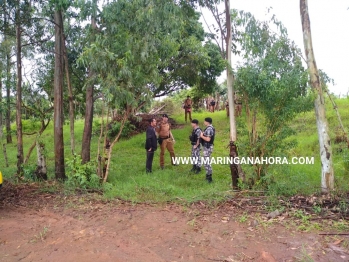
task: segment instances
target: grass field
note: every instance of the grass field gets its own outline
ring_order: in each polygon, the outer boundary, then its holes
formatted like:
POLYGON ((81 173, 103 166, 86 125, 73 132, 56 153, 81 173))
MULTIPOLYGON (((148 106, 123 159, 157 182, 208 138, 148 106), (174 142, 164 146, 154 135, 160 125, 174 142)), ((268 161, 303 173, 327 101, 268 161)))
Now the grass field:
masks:
MULTIPOLYGON (((165 169, 161 170, 159 166, 159 149, 155 154, 152 174, 145 174, 145 165, 144 134, 140 134, 128 139, 124 139, 115 145, 112 158, 112 163, 108 180, 109 185, 105 191, 105 196, 109 198, 119 198, 135 202, 157 202, 178 201, 191 202, 201 200, 216 202, 223 200, 232 195, 231 186, 231 181, 229 165, 213 165, 213 177, 214 183, 210 184, 206 183, 204 169, 199 175, 190 174, 191 165, 171 166, 168 151, 165 156, 165 169)), ((289 157, 296 156, 315 157, 315 165, 274 165, 270 167, 265 178, 268 182, 267 193, 271 195, 282 195, 287 196, 297 194, 310 194, 320 191, 320 172, 321 164, 319 158, 317 134, 314 111, 299 115, 291 124, 297 134, 289 139, 297 139, 297 146, 283 153, 289 157)), ((205 112, 193 113, 193 118, 197 118, 201 124, 206 116, 211 116, 217 132, 214 149, 213 157, 228 156, 229 130, 229 124, 224 111, 219 111, 214 113, 205 112)), ((348 170, 348 150, 345 143, 340 144, 333 144, 334 164, 337 189, 348 191, 349 187, 348 182, 349 175, 348 170)), ((192 129, 189 123, 184 128, 172 130, 176 140, 175 149, 176 156, 190 156, 190 144, 188 138, 192 129)), ((52 122, 42 136, 46 149, 49 177, 54 177, 53 128, 52 130, 52 122)), ((0 168, 6 179, 11 180, 16 170, 16 146, 15 142, 6 146, 9 160, 10 167, 6 168, 4 164, 4 157, 0 158, 0 168)), ((349 99, 336 99, 345 127, 349 130, 349 99)), ((331 130, 331 138, 335 138, 338 127, 338 122, 335 112, 328 103, 327 108, 327 115, 331 130)), ((81 140, 83 128, 83 120, 77 120, 75 128, 77 152, 81 151, 81 140)), ((65 158, 71 159, 69 133, 69 125, 64 125, 65 137, 65 158)), ((36 158, 35 150, 24 170, 29 173, 35 168, 36 158)), ((92 138, 91 158, 96 159, 98 134, 92 138)), ((25 155, 34 140, 34 136, 24 136, 24 149, 25 155)), ((184 117, 180 115, 172 116, 179 124, 184 124, 184 117)), ((27 119, 24 124, 26 129, 31 129, 33 124, 27 119)), ((251 167, 242 166, 246 173, 250 176, 251 167)), ((238 120, 238 125, 244 121, 243 116, 238 120)), ((244 156, 244 152, 240 152, 240 156, 244 156)), ((69 168, 65 171, 69 174, 69 168)))

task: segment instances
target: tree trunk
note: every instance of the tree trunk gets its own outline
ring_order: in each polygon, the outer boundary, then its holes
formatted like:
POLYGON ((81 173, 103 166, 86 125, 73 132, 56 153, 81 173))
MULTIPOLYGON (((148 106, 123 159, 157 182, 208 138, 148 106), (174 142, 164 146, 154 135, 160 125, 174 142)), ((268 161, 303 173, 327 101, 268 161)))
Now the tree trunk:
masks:
POLYGON ((22 104, 22 74, 21 61, 22 63, 21 56, 22 55, 21 48, 21 36, 20 15, 20 11, 19 6, 17 6, 16 15, 16 47, 17 55, 16 53, 17 61, 17 74, 16 107, 16 115, 17 137, 17 176, 21 176, 23 172, 23 167, 22 167, 24 156, 23 151, 22 118, 21 120, 22 104))
POLYGON ((74 124, 75 119, 74 112, 74 106, 73 95, 70 77, 69 70, 69 64, 68 59, 66 46, 65 37, 64 33, 62 33, 62 41, 64 57, 64 61, 66 78, 68 88, 69 100, 69 109, 70 129, 70 133, 71 151, 74 156, 75 148, 75 143, 74 124))
POLYGON ((101 142, 103 137, 104 123, 104 100, 103 98, 102 111, 101 122, 100 135, 98 139, 97 154, 97 174, 102 180, 104 175, 103 172, 104 155, 104 153, 102 157, 100 151, 101 142))
MULTIPOLYGON (((2 93, 2 79, 0 78, 0 142, 2 145, 3 133, 3 115, 2 104, 3 100, 2 93)), ((0 72, 0 77, 1 77, 2 72, 0 72)))
POLYGON ((126 109, 126 112, 124 113, 124 117, 121 123, 120 128, 120 129, 117 135, 113 141, 110 145, 110 146, 107 157, 107 164, 105 174, 103 180, 104 184, 106 182, 109 174, 111 158, 112 154, 112 150, 114 146, 119 139, 121 135, 123 129, 126 121, 129 115, 129 109, 126 109))
MULTIPOLYGON (((225 0, 226 25, 227 32, 226 37, 226 45, 227 75, 227 90, 229 105, 230 135, 230 157, 234 158, 238 156, 237 147, 235 143, 237 138, 236 123, 234 108, 234 78, 232 73, 231 64, 231 57, 232 35, 231 19, 230 10, 230 5, 229 0, 225 0)), ((231 168, 232 184, 233 188, 236 189, 238 188, 238 185, 239 169, 242 171, 241 167, 239 168, 236 164, 232 163, 230 167, 231 168)))
POLYGON ((256 146, 257 138, 257 109, 254 108, 253 110, 252 117, 252 145, 255 146, 256 146))
MULTIPOLYGON (((5 117, 6 127, 6 139, 8 144, 12 143, 11 124, 11 108, 10 99, 11 93, 10 95, 11 75, 11 59, 10 54, 8 51, 6 54, 6 113, 5 117)), ((4 26, 5 30, 8 30, 8 19, 7 12, 8 11, 4 10, 4 26)), ((6 43, 7 39, 7 34, 4 34, 4 40, 6 43)), ((6 2, 4 6, 6 9, 6 2)))
POLYGON ((6 168, 7 167, 9 167, 8 160, 8 158, 6 148, 6 144, 5 143, 1 144, 3 145, 3 151, 5 163, 6 168))
POLYGON ((54 141, 55 163, 55 177, 62 180, 66 178, 65 174, 64 157, 64 151, 63 128, 63 67, 62 30, 63 26, 62 15, 61 10, 55 10, 54 16, 55 26, 55 58, 54 81, 54 141))
POLYGON ((309 15, 308 10, 308 5, 307 0, 300 0, 300 12, 302 24, 303 35, 305 54, 306 54, 308 70, 310 79, 310 83, 316 95, 315 101, 314 101, 317 126, 320 150, 321 166, 322 166, 321 175, 321 182, 322 192, 326 193, 334 189, 334 174, 332 158, 332 150, 330 141, 328 123, 326 118, 325 109, 325 105, 323 95, 322 87, 321 87, 319 74, 316 63, 313 50, 311 32, 309 15))
POLYGON ((206 105, 206 110, 209 111, 210 109, 210 103, 209 105, 210 101, 209 97, 207 97, 206 99, 205 97, 206 105))
POLYGON ((5 115, 6 123, 6 139, 8 144, 12 143, 11 124, 11 103, 10 99, 11 93, 10 94, 11 76, 10 72, 11 66, 10 56, 8 53, 6 56, 7 64, 6 68, 7 66, 6 89, 6 117, 5 115))
MULTIPOLYGON (((82 149, 81 153, 82 163, 86 163, 90 161, 90 148, 92 132, 93 115, 94 103, 93 95, 94 93, 94 84, 90 83, 86 90, 86 100, 85 119, 83 135, 82 142, 82 149)), ((95 16, 96 18, 96 13, 94 13, 91 18, 91 25, 94 31, 97 27, 95 16)), ((91 79, 94 75, 93 71, 90 68, 89 72, 88 79, 91 79)), ((96 1, 93 1, 93 4, 95 8, 96 6, 96 1)))
POLYGON ((47 171, 46 160, 44 152, 44 144, 40 142, 38 137, 36 141, 37 155, 37 167, 35 172, 37 180, 38 179, 43 180, 47 180, 47 171))
POLYGON ((218 93, 216 93, 216 103, 215 107, 216 111, 219 111, 220 109, 220 105, 219 107, 220 103, 220 94, 218 93))
MULTIPOLYGON (((94 87, 92 83, 87 87, 86 92, 86 100, 85 119, 84 128, 82 142, 82 149, 81 153, 82 163, 86 163, 90 161, 90 148, 92 132, 93 114, 94 101, 93 100, 94 87)), ((90 79, 92 76, 92 72, 91 69, 88 78, 90 79)))

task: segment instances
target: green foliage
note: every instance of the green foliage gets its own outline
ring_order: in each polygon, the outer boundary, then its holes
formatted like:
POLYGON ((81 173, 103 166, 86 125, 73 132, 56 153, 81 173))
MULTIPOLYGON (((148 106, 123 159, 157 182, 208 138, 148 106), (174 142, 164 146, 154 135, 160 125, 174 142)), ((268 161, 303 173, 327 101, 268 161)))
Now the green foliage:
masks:
POLYGON ((222 70, 222 63, 219 59, 219 54, 212 43, 202 44, 204 33, 202 26, 198 21, 199 15, 188 5, 184 2, 178 3, 169 0, 133 1, 122 0, 106 4, 101 14, 101 20, 100 31, 96 34, 95 41, 86 47, 80 59, 80 65, 88 66, 97 73, 93 80, 99 82, 103 92, 113 107, 124 109, 126 105, 133 107, 148 103, 153 96, 162 96, 170 93, 175 90, 198 84, 204 88, 212 88, 215 84, 215 80, 222 70))
MULTIPOLYGON (((307 72, 302 65, 300 50, 287 38, 287 34, 280 23, 275 20, 274 22, 280 30, 276 34, 270 29, 270 25, 265 22, 259 22, 253 16, 249 14, 246 21, 239 20, 246 29, 241 39, 242 49, 245 54, 245 62, 237 69, 235 86, 245 104, 247 112, 246 118, 250 136, 249 143, 244 148, 249 151, 249 155, 256 157, 269 156, 276 154, 289 149, 295 146, 295 141, 285 140, 295 133, 288 125, 298 113, 309 111, 313 106, 313 97, 307 94, 307 72)), ((263 164, 254 166, 257 179, 266 174, 267 165, 263 164)))
POLYGON ((349 174, 349 154, 346 150, 345 153, 343 155, 343 166, 345 171, 348 176, 349 174))
POLYGON ((161 63, 169 63, 170 59, 175 55, 179 45, 178 44, 175 37, 179 35, 181 26, 180 21, 181 21, 180 10, 172 1, 166 1, 154 0, 145 2, 143 1, 130 1, 122 0, 108 4, 103 8, 100 32, 96 37, 96 41, 85 48, 80 60, 82 64, 88 66, 97 73, 96 77, 99 81, 102 88, 110 101, 117 107, 124 109, 125 105, 136 107, 141 103, 149 101, 152 96, 151 92, 148 86, 152 84, 158 85, 161 80, 158 70, 161 63))
MULTIPOLYGON (((152 105, 153 108, 158 108, 164 105, 166 106, 161 110, 171 115, 178 114, 179 111, 180 113, 182 109, 181 106, 183 101, 182 100, 178 100, 174 101, 174 99, 168 97, 160 101, 154 101, 152 105)), ((184 101, 184 98, 183 99, 184 101)))
MULTIPOLYGON (((128 121, 126 121, 120 136, 122 138, 128 138, 133 134, 131 133, 135 130, 135 126, 128 121)), ((110 128, 108 130, 108 136, 110 139, 114 139, 116 137, 120 130, 121 124, 120 122, 114 122, 110 124, 110 128)))
POLYGON ((28 181, 35 181, 36 179, 35 170, 36 172, 36 165, 23 165, 23 173, 24 179, 26 179, 28 181))
POLYGON ((36 132, 40 129, 41 125, 41 123, 36 120, 32 118, 33 119, 23 120, 22 119, 22 124, 23 132, 29 133, 32 132, 36 132))
POLYGON ((81 165, 81 156, 74 154, 74 157, 71 159, 66 159, 66 166, 68 167, 67 178, 68 178, 65 184, 68 188, 73 188, 90 189, 101 188, 100 179, 96 173, 96 166, 93 162, 89 162, 81 165))

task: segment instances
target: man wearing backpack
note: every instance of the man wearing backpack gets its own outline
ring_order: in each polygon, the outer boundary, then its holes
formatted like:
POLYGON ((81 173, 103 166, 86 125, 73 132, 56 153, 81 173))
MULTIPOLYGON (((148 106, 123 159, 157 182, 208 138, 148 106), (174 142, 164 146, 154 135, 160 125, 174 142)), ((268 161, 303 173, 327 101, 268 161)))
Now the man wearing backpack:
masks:
POLYGON ((200 137, 202 140, 203 149, 204 161, 204 165, 206 172, 206 179, 210 184, 212 181, 212 171, 211 160, 210 158, 213 151, 213 148, 215 136, 215 130, 213 126, 212 125, 212 118, 208 117, 206 119, 205 117, 204 125, 206 126, 205 130, 201 133, 200 137))
POLYGON ((200 136, 202 131, 198 124, 199 124, 198 120, 197 119, 193 119, 191 122, 191 123, 193 130, 191 136, 189 136, 189 138, 191 142, 192 148, 191 157, 194 163, 192 169, 190 170, 196 174, 197 174, 202 171, 201 170, 200 151, 201 147, 200 142, 201 141, 200 136))

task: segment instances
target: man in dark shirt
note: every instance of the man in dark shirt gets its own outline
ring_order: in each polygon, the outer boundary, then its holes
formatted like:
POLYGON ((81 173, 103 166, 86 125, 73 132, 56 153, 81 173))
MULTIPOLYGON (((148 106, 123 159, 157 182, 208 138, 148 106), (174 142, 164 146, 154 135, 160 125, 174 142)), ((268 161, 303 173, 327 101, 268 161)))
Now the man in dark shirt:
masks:
POLYGON ((192 152, 191 156, 193 161, 193 167, 191 170, 191 171, 196 173, 197 174, 201 172, 200 149, 201 149, 200 140, 201 133, 202 131, 200 127, 199 128, 199 123, 197 119, 193 119, 191 123, 193 129, 190 138, 191 143, 192 147, 192 152))
POLYGON ((146 171, 147 173, 151 173, 152 171, 152 166, 154 154, 157 148, 157 139, 155 131, 156 124, 156 120, 153 118, 148 120, 150 125, 149 125, 146 131, 146 140, 145 147, 147 155, 146 162, 146 171))
POLYGON ((210 103, 210 112, 214 113, 215 109, 215 107, 216 103, 214 99, 212 99, 210 103))

